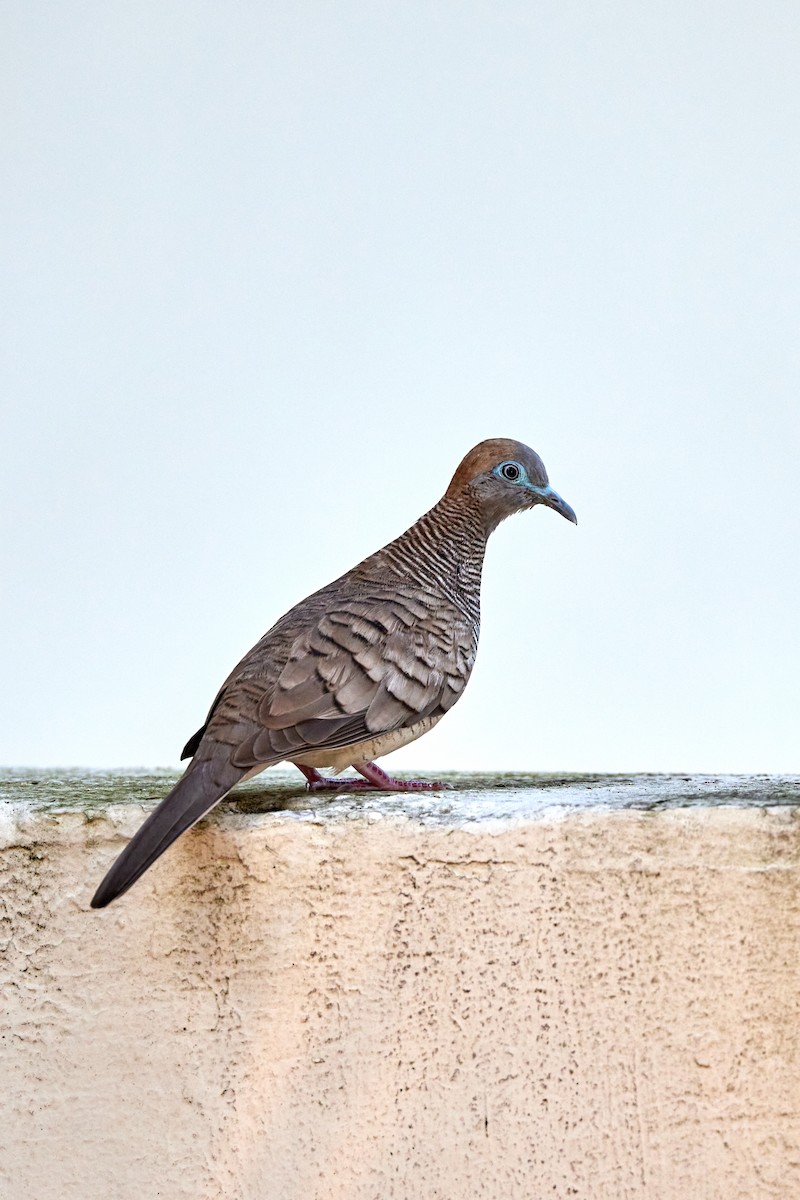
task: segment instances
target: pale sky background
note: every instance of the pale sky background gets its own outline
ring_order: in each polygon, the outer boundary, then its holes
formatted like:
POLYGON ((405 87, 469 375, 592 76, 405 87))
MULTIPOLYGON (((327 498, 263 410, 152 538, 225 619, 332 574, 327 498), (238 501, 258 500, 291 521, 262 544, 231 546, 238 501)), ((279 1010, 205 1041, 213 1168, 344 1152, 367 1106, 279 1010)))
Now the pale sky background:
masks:
POLYGON ((486 436, 512 436, 533 445, 580 520, 577 529, 545 509, 510 520, 494 535, 486 562, 481 653, 465 698, 432 734, 383 762, 390 769, 798 771, 800 470, 800 11, 796 3, 622 2, 170 2, 9 3, 2 13, 2 237, 6 335, 2 369, 3 673, 0 762, 11 765, 173 765, 231 666, 289 606, 400 532, 439 497, 465 450, 486 436))

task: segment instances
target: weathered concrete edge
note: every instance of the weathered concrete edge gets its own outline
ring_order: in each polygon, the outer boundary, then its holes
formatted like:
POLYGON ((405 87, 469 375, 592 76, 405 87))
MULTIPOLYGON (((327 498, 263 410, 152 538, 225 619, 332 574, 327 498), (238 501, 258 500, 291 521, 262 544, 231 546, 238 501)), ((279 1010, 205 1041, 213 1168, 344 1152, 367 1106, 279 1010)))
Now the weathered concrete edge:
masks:
MULTIPOLYGON (((659 776, 564 778, 545 777, 542 786, 529 786, 530 777, 503 777, 495 785, 483 775, 479 785, 431 795, 400 794, 365 797, 351 793, 325 799, 303 793, 286 772, 266 784, 247 786, 198 825, 193 833, 201 859, 206 856, 200 846, 214 844, 214 854, 246 861, 255 845, 311 840, 335 854, 337 844, 352 833, 382 844, 387 856, 412 855, 431 833, 448 862, 493 861, 500 857, 524 861, 534 843, 552 836, 558 846, 592 829, 613 847, 615 830, 635 831, 634 850, 643 868, 658 861, 693 858, 692 834, 712 826, 717 840, 714 863, 748 869, 795 869, 800 859, 800 779, 793 777, 713 777, 659 776), (760 833, 758 852, 743 863, 735 843, 744 829, 760 833)), ((176 773, 76 773, 49 775, 32 787, 33 774, 7 773, 0 780, 0 850, 25 849, 38 856, 69 845, 121 847, 167 788, 176 773)))
MULTIPOLYGON (((786 804, 800 806, 800 775, 666 774, 587 774, 515 772, 489 773, 437 772, 420 774, 447 780, 453 790, 436 793, 356 794, 344 788, 340 794, 309 795, 295 769, 272 768, 251 782, 235 789, 221 807, 249 813, 290 812, 330 817, 374 811, 398 812, 444 823, 495 816, 530 815, 549 807, 584 808, 596 806, 645 809, 729 804, 761 807, 786 804)), ((98 813, 116 805, 156 805, 182 772, 163 768, 131 770, 0 768, 0 804, 23 805, 33 811, 98 813)))

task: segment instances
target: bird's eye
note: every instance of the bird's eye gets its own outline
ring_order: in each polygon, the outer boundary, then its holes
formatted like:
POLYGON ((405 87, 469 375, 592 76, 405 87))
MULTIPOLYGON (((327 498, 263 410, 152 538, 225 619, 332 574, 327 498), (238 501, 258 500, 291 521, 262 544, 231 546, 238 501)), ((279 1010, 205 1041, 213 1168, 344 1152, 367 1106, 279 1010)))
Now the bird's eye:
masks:
POLYGON ((508 462, 501 465, 500 472, 503 478, 512 482, 516 482, 521 477, 521 468, 515 462, 508 462))

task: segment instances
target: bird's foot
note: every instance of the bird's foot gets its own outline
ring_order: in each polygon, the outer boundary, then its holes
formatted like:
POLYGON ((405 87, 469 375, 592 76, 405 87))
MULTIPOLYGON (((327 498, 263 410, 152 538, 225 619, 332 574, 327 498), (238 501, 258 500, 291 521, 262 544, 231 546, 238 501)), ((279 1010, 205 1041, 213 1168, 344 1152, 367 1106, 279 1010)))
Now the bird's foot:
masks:
POLYGON ((345 779, 323 776, 315 769, 296 764, 306 778, 308 790, 315 792, 324 791, 428 791, 451 790, 452 785, 444 781, 414 780, 401 780, 391 776, 374 763, 364 762, 352 764, 363 777, 362 779, 345 779))
POLYGON ((402 780, 391 776, 373 762, 361 762, 352 764, 355 768, 375 790, 391 791, 428 791, 451 790, 453 785, 443 781, 427 780, 402 780))
POLYGON ((307 782, 306 786, 308 790, 313 792, 355 790, 375 790, 375 786, 366 779, 343 779, 339 777, 327 777, 322 775, 315 769, 296 764, 306 778, 307 782))

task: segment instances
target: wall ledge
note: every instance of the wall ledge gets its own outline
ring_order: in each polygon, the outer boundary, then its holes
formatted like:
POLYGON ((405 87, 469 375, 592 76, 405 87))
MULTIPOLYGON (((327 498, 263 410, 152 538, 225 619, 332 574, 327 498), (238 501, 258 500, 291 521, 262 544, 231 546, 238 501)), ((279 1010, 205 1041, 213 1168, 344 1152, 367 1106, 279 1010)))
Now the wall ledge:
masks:
POLYGON ((354 1200, 582 1197, 586 1200, 783 1200, 800 1192, 800 776, 453 776, 454 791, 435 795, 312 797, 297 786, 297 774, 275 770, 247 785, 174 846, 128 894, 102 913, 88 909, 92 891, 115 855, 176 777, 174 772, 0 771, 0 983, 7 1013, 0 1051, 5 1116, 0 1126, 0 1193, 4 1200, 220 1200, 354 1200))

